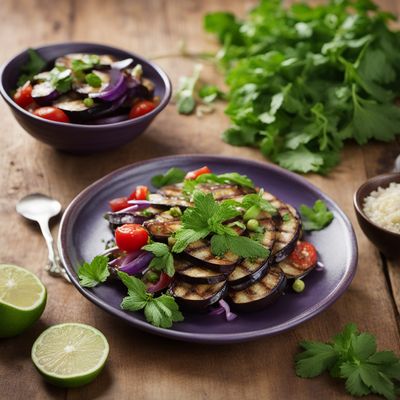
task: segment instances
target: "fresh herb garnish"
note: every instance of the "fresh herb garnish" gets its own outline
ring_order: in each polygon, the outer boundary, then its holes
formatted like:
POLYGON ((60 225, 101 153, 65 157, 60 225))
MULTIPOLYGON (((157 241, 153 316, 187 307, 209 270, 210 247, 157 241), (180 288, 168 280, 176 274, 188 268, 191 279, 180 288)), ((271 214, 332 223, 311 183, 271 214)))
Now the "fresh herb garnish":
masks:
POLYGON ((95 88, 101 87, 102 81, 100 77, 94 73, 90 73, 85 76, 85 81, 91 86, 95 88))
POLYGON ((73 71, 77 73, 93 69, 95 65, 99 63, 99 59, 98 56, 93 55, 92 59, 89 57, 84 61, 80 59, 76 59, 72 60, 71 66, 73 71))
POLYGON ((198 94, 200 98, 201 98, 204 103, 209 104, 213 102, 218 99, 225 99, 225 95, 224 94, 217 86, 213 85, 204 85, 199 89, 198 94))
POLYGON ((237 146, 257 146, 266 157, 286 168, 303 173, 311 172, 326 173, 339 162, 341 149, 346 139, 354 139, 360 146, 370 140, 391 141, 399 133, 400 109, 394 105, 394 100, 399 94, 397 83, 400 77, 399 33, 389 28, 389 23, 397 18, 391 14, 380 10, 372 1, 358 0, 330 1, 315 7, 296 2, 287 10, 279 0, 263 1, 250 11, 248 18, 238 19, 232 13, 218 12, 206 15, 204 21, 205 30, 215 34, 222 46, 215 58, 225 71, 226 81, 229 87, 227 113, 233 125, 223 135, 224 141, 237 146))
MULTIPOLYGON (((244 196, 241 202, 242 207, 247 211, 253 208, 258 210, 258 212, 264 211, 274 216, 277 212, 276 208, 267 200, 263 198, 264 190, 260 189, 257 193, 252 194, 248 194, 244 196)), ((252 215, 250 218, 254 218, 252 215)))
POLYGON ((72 86, 72 82, 73 82, 70 69, 55 67, 50 72, 50 82, 55 89, 61 94, 65 93, 71 90, 72 86))
POLYGON ((198 184, 209 183, 232 184, 249 188, 254 188, 254 184, 251 179, 244 175, 241 175, 235 172, 230 173, 226 173, 218 175, 211 173, 199 175, 196 179, 188 179, 184 181, 184 185, 183 189, 186 194, 189 195, 195 190, 198 184))
POLYGON ((377 351, 376 340, 374 336, 368 333, 359 333, 355 324, 347 324, 343 331, 334 337, 331 343, 304 341, 299 344, 305 350, 296 356, 296 374, 303 378, 313 378, 328 370, 333 377, 346 379, 345 386, 347 391, 354 396, 363 396, 372 393, 381 395, 389 400, 395 400, 400 389, 399 383, 400 377, 400 359, 391 351, 377 351))
POLYGON ((21 74, 18 79, 17 86, 19 87, 23 86, 26 82, 30 80, 44 68, 47 64, 45 60, 33 49, 29 48, 28 51, 28 62, 21 66, 20 70, 21 74))
POLYGON ((165 294, 155 298, 154 295, 147 292, 145 284, 139 279, 120 271, 118 275, 121 280, 128 289, 128 296, 124 298, 121 304, 122 309, 130 311, 138 311, 144 309, 144 314, 148 322, 157 327, 170 328, 174 322, 183 321, 184 318, 177 305, 173 297, 165 294))
POLYGON ((176 242, 171 251, 178 253, 182 252, 189 244, 213 234, 211 241, 211 251, 216 255, 221 256, 229 251, 241 256, 250 258, 257 257, 266 257, 268 254, 268 250, 258 243, 246 237, 238 236, 237 232, 231 227, 222 223, 240 215, 240 210, 229 200, 217 203, 211 194, 207 194, 196 190, 193 194, 194 207, 188 208, 184 211, 182 218, 182 228, 177 231, 175 235, 176 242))
POLYGON ((78 270, 78 276, 80 281, 80 285, 84 287, 95 287, 100 283, 105 282, 110 274, 108 267, 108 256, 97 256, 89 263, 85 262, 78 270))
POLYGON ((330 224, 334 217, 332 212, 328 210, 326 204, 321 200, 317 200, 314 204, 312 208, 305 205, 300 205, 300 212, 302 219, 302 225, 305 230, 309 231, 316 230, 320 230, 330 224))
POLYGON ((161 174, 153 176, 151 180, 151 183, 154 187, 159 188, 163 186, 169 185, 182 182, 183 181, 186 174, 186 172, 179 168, 174 167, 170 169, 164 174, 161 174))
POLYGON ((194 68, 193 75, 189 77, 181 77, 179 82, 179 86, 177 91, 175 95, 175 99, 177 106, 179 114, 190 114, 194 111, 196 106, 195 93, 195 88, 199 78, 202 69, 202 65, 196 64, 194 68))
POLYGON ((153 253, 154 257, 149 264, 149 268, 152 269, 165 272, 168 276, 172 277, 175 272, 173 255, 171 254, 170 249, 166 244, 157 242, 153 242, 153 243, 143 246, 142 249, 153 253))

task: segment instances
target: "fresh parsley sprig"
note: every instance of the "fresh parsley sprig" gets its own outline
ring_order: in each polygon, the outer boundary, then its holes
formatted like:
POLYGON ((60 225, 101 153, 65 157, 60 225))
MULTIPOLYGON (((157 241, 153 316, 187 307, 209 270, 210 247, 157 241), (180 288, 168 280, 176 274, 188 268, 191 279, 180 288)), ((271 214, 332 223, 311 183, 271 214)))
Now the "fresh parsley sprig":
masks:
POLYGON ((320 230, 324 228, 330 224, 334 217, 332 212, 328 210, 327 206, 323 201, 319 199, 314 204, 312 208, 305 205, 300 205, 300 212, 302 219, 302 225, 305 230, 309 231, 316 230, 320 230))
POLYGON ((78 276, 80 281, 80 285, 84 287, 94 287, 101 283, 105 282, 110 274, 108 267, 108 256, 97 256, 89 263, 85 262, 78 270, 78 276))
POLYGON ((177 304, 172 296, 165 294, 155 298, 153 294, 147 292, 145 284, 139 279, 120 271, 118 275, 122 282, 128 289, 128 295, 122 301, 121 308, 128 311, 138 311, 143 309, 147 321, 156 327, 169 328, 172 326, 173 322, 183 321, 184 318, 177 304))
POLYGON ((206 237, 212 233, 211 244, 211 250, 215 256, 223 256, 228 250, 240 256, 251 258, 268 257, 268 250, 258 243, 246 237, 238 236, 237 232, 231 227, 223 223, 241 214, 239 208, 235 206, 235 202, 229 200, 217 203, 211 194, 198 191, 193 192, 194 207, 187 208, 182 215, 182 228, 176 232, 175 236, 176 242, 172 248, 172 252, 179 253, 185 250, 189 244, 206 237))
POLYGON ((389 400, 395 400, 400 389, 400 360, 392 351, 377 351, 376 340, 374 336, 368 333, 359 333, 355 324, 347 324, 343 331, 334 337, 331 343, 327 343, 307 341, 301 342, 300 346, 305 350, 296 356, 296 374, 303 378, 313 378, 328 370, 333 377, 346 379, 345 386, 347 391, 354 396, 363 396, 372 393, 379 394, 389 400))
POLYGON ((143 246, 142 249, 153 253, 154 257, 149 264, 149 268, 152 269, 165 272, 168 276, 172 277, 175 273, 174 262, 173 255, 171 254, 169 246, 163 243, 153 242, 153 243, 143 246))

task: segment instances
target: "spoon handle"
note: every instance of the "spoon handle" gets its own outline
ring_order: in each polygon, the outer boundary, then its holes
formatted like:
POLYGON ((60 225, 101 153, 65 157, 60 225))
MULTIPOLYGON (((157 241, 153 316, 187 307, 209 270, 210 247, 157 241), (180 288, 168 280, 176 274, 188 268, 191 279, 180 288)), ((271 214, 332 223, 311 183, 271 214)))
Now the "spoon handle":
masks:
POLYGON ((46 269, 49 274, 56 277, 63 277, 66 281, 70 282, 69 278, 61 264, 59 257, 54 247, 54 243, 53 238, 50 231, 47 220, 39 220, 39 224, 42 234, 45 239, 48 250, 48 257, 49 261, 46 269))

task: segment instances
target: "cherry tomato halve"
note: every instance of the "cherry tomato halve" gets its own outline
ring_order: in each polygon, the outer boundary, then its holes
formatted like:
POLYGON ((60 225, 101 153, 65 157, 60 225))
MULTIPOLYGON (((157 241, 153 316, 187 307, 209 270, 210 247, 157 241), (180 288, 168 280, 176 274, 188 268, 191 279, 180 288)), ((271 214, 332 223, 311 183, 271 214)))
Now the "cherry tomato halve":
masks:
POLYGON ((296 246, 293 252, 290 254, 289 259, 295 263, 299 268, 305 270, 316 264, 318 259, 317 252, 315 248, 311 243, 303 241, 299 241, 296 246))
POLYGON ((147 186, 137 186, 135 190, 130 194, 129 199, 130 200, 147 200, 149 194, 149 190, 147 186))
POLYGON ((47 106, 45 107, 41 107, 37 109, 33 112, 33 114, 39 117, 50 120, 60 122, 69 122, 69 119, 65 112, 60 109, 53 107, 47 106))
POLYGON ((115 234, 115 239, 116 243, 120 250, 128 252, 132 252, 138 250, 142 247, 148 243, 149 235, 145 228, 138 224, 124 224, 116 229, 115 234))
POLYGON ((151 293, 155 293, 160 291, 168 287, 172 280, 173 279, 166 274, 167 273, 161 272, 159 280, 155 283, 148 286, 147 287, 147 291, 151 293))
POLYGON ((128 207, 129 207, 128 200, 128 198, 126 197, 120 197, 122 198, 118 198, 112 199, 109 203, 110 209, 114 212, 116 212, 128 207))
POLYGON ((206 174, 210 174, 211 172, 211 170, 206 166, 196 170, 191 171, 186 174, 185 179, 191 180, 189 179, 195 179, 201 175, 206 174))
POLYGON ((153 110, 156 106, 157 105, 153 102, 148 100, 141 100, 139 101, 133 105, 130 111, 129 116, 130 119, 136 118, 144 115, 148 113, 153 110))
POLYGON ((32 93, 32 86, 28 80, 22 87, 18 88, 16 92, 13 97, 14 101, 20 106, 24 108, 28 106, 33 102, 32 93))

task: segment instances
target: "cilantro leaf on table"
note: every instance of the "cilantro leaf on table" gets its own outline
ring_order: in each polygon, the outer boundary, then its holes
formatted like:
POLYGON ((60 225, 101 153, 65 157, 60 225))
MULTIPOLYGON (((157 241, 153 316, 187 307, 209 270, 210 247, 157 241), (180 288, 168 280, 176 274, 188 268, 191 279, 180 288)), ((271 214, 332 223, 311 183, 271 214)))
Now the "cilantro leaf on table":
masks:
POLYGON ((195 88, 200 76, 200 73, 202 69, 202 64, 196 64, 194 68, 193 75, 188 77, 180 77, 179 85, 174 97, 177 105, 178 111, 181 114, 190 114, 194 111, 196 106, 195 93, 195 88))
POLYGON ((322 5, 313 6, 296 2, 287 9, 280 0, 268 1, 262 1, 250 11, 247 17, 240 19, 231 13, 221 11, 208 14, 204 17, 204 30, 215 35, 221 46, 215 55, 215 60, 222 68, 228 88, 226 113, 233 124, 223 134, 223 139, 231 145, 259 147, 263 155, 284 168, 303 173, 315 172, 325 174, 340 161, 340 152, 346 140, 354 139, 361 145, 373 139, 385 141, 393 140, 400 132, 398 128, 400 111, 394 104, 394 99, 399 96, 400 91, 396 85, 400 78, 400 58, 397 50, 400 45, 400 34, 389 25, 394 16, 382 11, 370 1, 360 0, 328 1, 322 5))
POLYGON ((139 279, 120 271, 118 275, 122 282, 128 289, 128 295, 121 301, 121 308, 128 311, 138 311, 143 309, 147 321, 157 327, 170 328, 174 322, 183 321, 183 316, 173 297, 165 294, 155 298, 154 295, 147 292, 145 284, 139 279))
POLYGON ((151 183, 154 187, 159 188, 163 186, 169 185, 182 182, 185 178, 186 172, 179 168, 173 167, 168 170, 165 174, 161 174, 153 176, 151 179, 151 183))
POLYGON ((354 396, 363 396, 372 393, 379 394, 389 400, 395 400, 400 389, 399 383, 400 379, 400 360, 392 351, 376 351, 376 340, 374 336, 368 333, 359 333, 355 324, 347 324, 343 331, 333 337, 332 343, 328 343, 304 341, 299 344, 305 351, 298 354, 295 359, 297 376, 305 378, 311 378, 319 375, 326 371, 330 372, 333 377, 346 379, 345 386, 347 391, 354 396))
POLYGON ((326 204, 321 200, 317 200, 314 204, 312 208, 305 205, 300 205, 300 212, 302 219, 302 223, 303 227, 306 231, 319 230, 324 228, 331 223, 334 217, 332 212, 328 210, 326 204))
POLYGON ((23 86, 26 82, 30 80, 37 74, 42 71, 42 69, 46 66, 47 62, 33 49, 29 48, 28 51, 28 61, 20 67, 20 71, 21 75, 19 77, 17 84, 18 87, 23 86))
POLYGON ((84 287, 95 287, 100 283, 105 282, 110 274, 108 267, 108 257, 104 256, 97 256, 89 263, 85 262, 78 270, 78 274, 80 285, 84 287))
POLYGON ((198 93, 203 102, 207 104, 214 102, 217 99, 225 99, 225 95, 224 94, 217 86, 213 85, 204 85, 199 89, 198 93))
POLYGON ((171 254, 169 246, 163 243, 153 242, 153 243, 143 246, 142 249, 153 253, 154 257, 149 264, 149 268, 152 269, 165 272, 168 276, 172 277, 175 273, 174 262, 173 255, 171 254))

